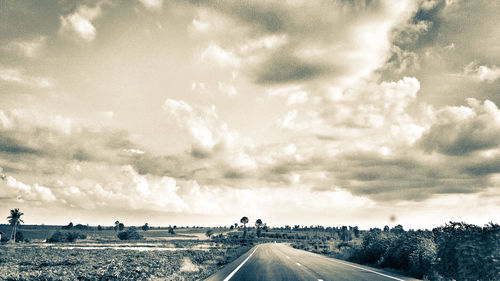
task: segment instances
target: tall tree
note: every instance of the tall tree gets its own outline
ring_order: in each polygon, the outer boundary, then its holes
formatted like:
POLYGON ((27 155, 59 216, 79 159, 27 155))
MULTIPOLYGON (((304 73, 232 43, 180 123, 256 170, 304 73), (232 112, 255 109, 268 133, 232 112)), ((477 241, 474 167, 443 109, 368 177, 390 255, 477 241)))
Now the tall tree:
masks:
POLYGON ((241 218, 240 222, 244 225, 244 229, 243 238, 246 238, 246 232, 247 234, 246 225, 249 221, 248 217, 245 216, 241 218))
POLYGON ((118 231, 120 222, 118 220, 116 221, 115 222, 114 230, 117 231, 118 231))
POLYGON ((21 218, 22 215, 24 215, 24 213, 20 212, 18 208, 16 208, 10 211, 10 215, 7 217, 10 224, 13 228, 11 236, 11 241, 14 242, 15 240, 16 235, 17 227, 20 223, 23 223, 23 220, 21 218))
POLYGON ((255 223, 256 229, 256 236, 259 238, 261 234, 261 227, 263 223, 261 219, 257 219, 255 223))

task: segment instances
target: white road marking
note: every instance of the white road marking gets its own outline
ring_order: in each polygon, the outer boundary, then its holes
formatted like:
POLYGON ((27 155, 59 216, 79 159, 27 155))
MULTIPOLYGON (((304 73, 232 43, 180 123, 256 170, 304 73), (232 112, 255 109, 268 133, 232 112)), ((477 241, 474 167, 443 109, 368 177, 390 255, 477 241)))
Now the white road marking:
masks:
POLYGON ((301 264, 297 262, 295 263, 299 266, 301 266, 301 264))
POLYGON ((227 276, 224 280, 224 281, 228 281, 247 261, 255 252, 257 250, 258 246, 254 249, 254 250, 240 265, 227 276))
POLYGON ((318 279, 318 281, 323 281, 323 279, 318 279))
POLYGON ((402 279, 401 279, 385 274, 368 269, 361 267, 350 264, 335 260, 331 259, 330 259, 331 261, 345 265, 360 269, 366 271, 380 275, 386 277, 396 280, 401 281, 406 281, 402 279))

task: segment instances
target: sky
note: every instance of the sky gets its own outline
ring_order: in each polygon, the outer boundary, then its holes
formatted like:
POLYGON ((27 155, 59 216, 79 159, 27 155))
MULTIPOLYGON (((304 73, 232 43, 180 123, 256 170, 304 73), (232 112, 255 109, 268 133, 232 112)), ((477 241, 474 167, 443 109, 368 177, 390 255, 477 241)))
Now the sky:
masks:
POLYGON ((21 208, 25 224, 62 224, 73 223, 112 225, 117 219, 128 225, 231 225, 246 215, 253 223, 258 217, 269 225, 357 225, 364 228, 401 224, 406 228, 431 228, 454 220, 482 225, 500 220, 500 76, 500 5, 499 1, 429 0, 382 1, 304 0, 193 1, 143 0, 129 1, 107 0, 72 1, 68 0, 26 1, 2 0, 0 4, 0 213, 7 217, 10 209, 21 208))

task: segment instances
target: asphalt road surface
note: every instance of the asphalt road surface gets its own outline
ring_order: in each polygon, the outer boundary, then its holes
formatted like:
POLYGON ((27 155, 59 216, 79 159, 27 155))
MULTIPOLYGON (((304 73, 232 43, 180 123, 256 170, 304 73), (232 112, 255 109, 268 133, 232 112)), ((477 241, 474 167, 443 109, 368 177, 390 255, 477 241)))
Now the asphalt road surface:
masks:
POLYGON ((308 281, 339 281, 346 280, 353 281, 370 280, 374 281, 415 280, 419 280, 412 278, 406 277, 391 273, 378 269, 327 257, 301 250, 295 249, 285 244, 269 243, 256 246, 236 260, 222 268, 220 271, 206 279, 210 281, 252 281, 267 280, 278 281, 282 280, 291 281, 307 280, 308 281))

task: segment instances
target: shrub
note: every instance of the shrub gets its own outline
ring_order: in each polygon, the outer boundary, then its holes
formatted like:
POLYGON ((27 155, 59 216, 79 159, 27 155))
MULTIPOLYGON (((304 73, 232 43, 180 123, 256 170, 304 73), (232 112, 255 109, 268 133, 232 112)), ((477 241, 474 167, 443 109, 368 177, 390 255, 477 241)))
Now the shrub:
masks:
POLYGON ((15 242, 27 242, 27 239, 25 239, 23 233, 19 231, 17 231, 15 237, 15 242))
POLYGON ((77 240, 78 239, 85 239, 87 235, 76 232, 68 232, 56 231, 48 240, 47 238, 47 242, 53 243, 62 242, 73 242, 77 240))
POLYGON ((380 260, 392 242, 390 241, 395 238, 392 234, 383 232, 378 229, 373 229, 364 235, 362 245, 358 250, 353 258, 353 260, 359 261, 363 263, 375 264, 380 260))
POLYGON ((140 235, 134 227, 131 227, 125 231, 119 232, 117 235, 117 237, 121 240, 137 240, 142 239, 142 235, 140 235))
POLYGON ((499 254, 500 244, 500 225, 491 223, 483 228, 478 226, 462 223, 451 222, 443 227, 437 228, 433 230, 438 245, 436 270, 443 276, 457 280, 498 280, 498 274, 500 271, 499 254))
POLYGON ((436 257, 436 246, 433 240, 430 238, 425 237, 423 233, 408 232, 394 237, 391 241, 390 245, 379 262, 382 267, 388 267, 402 270, 416 277, 421 278, 429 273, 432 265, 436 257))

